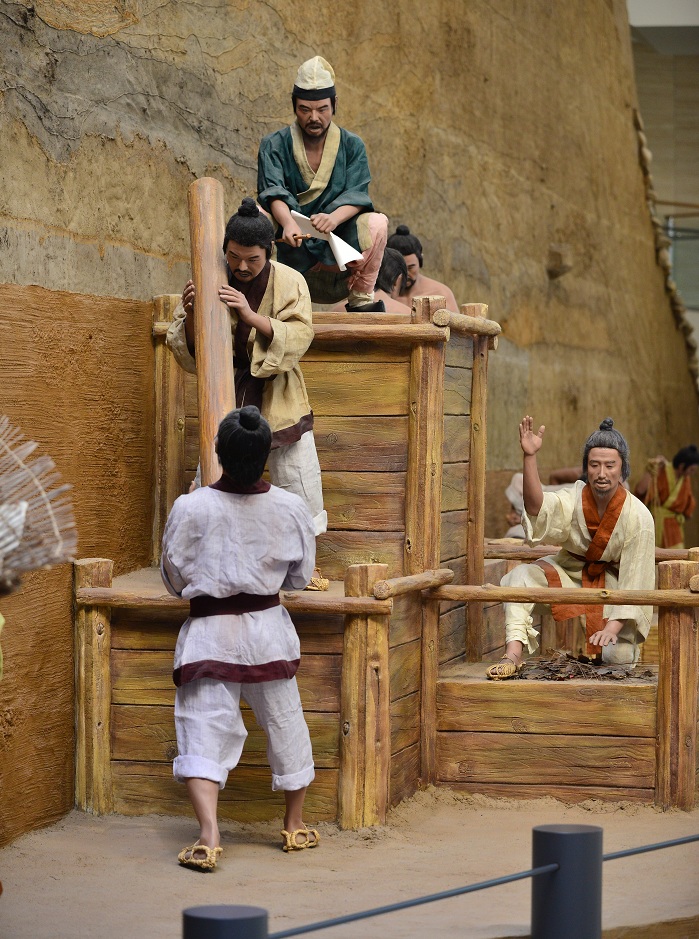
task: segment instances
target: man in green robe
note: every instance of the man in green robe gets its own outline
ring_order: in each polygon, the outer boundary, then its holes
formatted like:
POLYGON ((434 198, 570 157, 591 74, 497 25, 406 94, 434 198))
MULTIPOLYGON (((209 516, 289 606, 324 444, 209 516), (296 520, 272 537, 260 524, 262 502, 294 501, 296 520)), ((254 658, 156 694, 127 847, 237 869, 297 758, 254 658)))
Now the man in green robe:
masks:
POLYGON ((383 302, 374 303, 374 289, 387 237, 387 218, 375 212, 368 191, 370 176, 365 146, 358 136, 336 125, 332 120, 336 107, 335 77, 331 66, 319 55, 300 65, 292 93, 296 122, 263 138, 258 155, 258 202, 277 222, 278 260, 305 275, 314 301, 330 303, 348 296, 347 309, 351 311, 384 311, 383 302), (322 234, 334 233, 362 254, 362 259, 349 263, 347 272, 340 271, 328 241, 317 238, 304 238, 291 210, 308 217, 314 229, 322 234))

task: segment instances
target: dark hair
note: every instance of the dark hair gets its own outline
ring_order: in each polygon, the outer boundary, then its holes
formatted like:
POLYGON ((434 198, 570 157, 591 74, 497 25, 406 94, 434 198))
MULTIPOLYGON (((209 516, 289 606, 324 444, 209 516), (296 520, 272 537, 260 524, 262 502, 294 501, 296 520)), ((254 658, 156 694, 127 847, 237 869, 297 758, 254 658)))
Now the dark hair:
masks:
POLYGON ((293 112, 296 113, 297 102, 299 99, 304 100, 313 100, 313 101, 329 99, 331 103, 332 113, 336 114, 336 94, 329 94, 329 93, 322 98, 317 98, 312 96, 313 93, 309 90, 307 98, 302 94, 294 94, 293 92, 291 96, 292 100, 293 112))
POLYGON ((400 292, 404 292, 407 282, 407 267, 403 255, 398 251, 389 247, 385 247, 382 262, 378 274, 376 282, 376 288, 384 291, 390 293, 398 277, 401 276, 400 292))
POLYGON ((245 197, 242 202, 236 214, 229 219, 225 231, 223 243, 223 251, 226 252, 229 241, 233 241, 242 246, 247 247, 259 246, 265 250, 267 258, 271 256, 274 237, 274 228, 267 216, 260 212, 257 204, 253 198, 245 197))
POLYGON ((674 468, 676 469, 683 465, 688 468, 699 463, 699 449, 693 444, 680 449, 673 458, 672 463, 674 468))
POLYGON ((411 234, 407 225, 400 225, 396 228, 396 232, 387 238, 387 246, 398 251, 404 256, 415 254, 418 259, 420 268, 423 264, 422 247, 420 240, 416 236, 411 234))
POLYGON ((622 459, 622 480, 625 481, 630 475, 630 464, 629 459, 630 453, 628 444, 622 434, 613 428, 613 421, 610 417, 601 422, 599 429, 591 434, 584 445, 582 465, 583 472, 581 478, 587 483, 587 474, 588 456, 591 449, 596 448, 616 449, 622 459))
POLYGON ((271 447, 272 433, 268 423, 261 415, 259 409, 253 405, 229 412, 219 424, 216 445, 216 452, 224 473, 236 483, 245 486, 254 484, 262 475, 271 447))

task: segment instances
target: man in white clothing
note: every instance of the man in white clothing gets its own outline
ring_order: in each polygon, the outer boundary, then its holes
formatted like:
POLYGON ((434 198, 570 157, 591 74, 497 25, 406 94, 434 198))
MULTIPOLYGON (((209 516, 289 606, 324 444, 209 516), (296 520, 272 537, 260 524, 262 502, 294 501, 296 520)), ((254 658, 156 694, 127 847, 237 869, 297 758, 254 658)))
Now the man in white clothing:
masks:
POLYGON ((176 646, 173 678, 177 688, 175 709, 178 755, 172 768, 176 779, 185 783, 200 826, 200 840, 181 852, 178 859, 183 866, 212 871, 221 853, 217 815, 218 793, 225 785, 229 771, 238 764, 247 734, 239 711, 242 693, 268 737, 268 756, 272 770, 272 789, 284 791, 286 806, 283 847, 288 852, 318 845, 318 832, 303 825, 302 811, 306 789, 315 776, 311 745, 295 679, 300 659, 299 640, 287 610, 280 604, 279 589, 302 589, 310 581, 315 561, 315 524, 302 498, 261 480, 272 439, 271 429, 254 405, 230 412, 219 425, 216 448, 223 471, 220 481, 176 499, 164 532, 161 565, 162 577, 169 592, 190 601, 190 616, 182 626, 176 646))
MULTIPOLYGON (((504 587, 589 587, 649 590, 654 588, 655 560, 653 519, 647 508, 622 485, 630 473, 628 443, 607 418, 585 443, 583 454, 583 480, 555 492, 544 492, 538 475, 537 454, 543 443, 544 425, 534 432, 532 417, 526 416, 518 426, 523 454, 523 486, 524 508, 522 522, 528 544, 561 544, 560 552, 531 564, 519 565, 500 581, 504 587)), ((609 663, 634 664, 650 628, 652 608, 636 606, 556 605, 550 608, 555 620, 585 615, 588 654, 609 663)), ((505 603, 506 646, 504 658, 487 669, 487 678, 498 680, 513 678, 522 667, 524 650, 532 654, 538 646, 538 634, 532 625, 533 603, 505 603)))

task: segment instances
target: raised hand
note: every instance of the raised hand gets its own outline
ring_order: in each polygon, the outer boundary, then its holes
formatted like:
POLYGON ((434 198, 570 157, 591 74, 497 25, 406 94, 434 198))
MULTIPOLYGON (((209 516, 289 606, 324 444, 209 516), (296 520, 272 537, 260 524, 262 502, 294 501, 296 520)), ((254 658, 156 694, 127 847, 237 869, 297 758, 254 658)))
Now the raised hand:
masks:
POLYGON ((543 437, 545 430, 545 425, 541 425, 536 433, 533 429, 534 424, 532 416, 525 416, 519 424, 519 430, 520 442, 522 450, 525 455, 535 455, 541 448, 543 441, 543 437))

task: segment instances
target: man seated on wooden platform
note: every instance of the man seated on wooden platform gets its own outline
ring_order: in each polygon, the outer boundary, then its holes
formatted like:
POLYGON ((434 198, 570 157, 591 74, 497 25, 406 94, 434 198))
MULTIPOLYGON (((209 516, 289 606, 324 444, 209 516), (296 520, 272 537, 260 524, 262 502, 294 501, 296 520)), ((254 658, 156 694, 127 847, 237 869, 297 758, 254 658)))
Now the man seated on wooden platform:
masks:
MULTIPOLYGON (((327 531, 327 514, 324 508, 320 469, 313 434, 313 416, 299 362, 313 339, 311 302, 307 286, 302 276, 287 266, 270 260, 274 235, 273 226, 251 198, 246 198, 226 226, 223 248, 227 263, 229 283, 219 289, 220 299, 230 307, 232 325, 236 405, 256 405, 272 428, 273 435, 268 467, 273 484, 294 493, 304 499, 313 517, 316 536, 327 531)), ((167 335, 167 343, 181 367, 195 373, 194 318, 195 286, 190 280, 186 285, 167 335)), ((327 589, 328 583, 319 573, 312 580, 312 589, 327 589)))
POLYGON ((408 278, 405 290, 401 292, 399 300, 411 308, 413 296, 444 296, 446 300, 446 307, 453 312, 460 312, 453 293, 449 287, 439 281, 426 277, 422 272, 423 261, 422 244, 416 236, 410 233, 410 229, 404 225, 399 225, 395 233, 388 238, 387 243, 388 247, 398 250, 405 258, 408 272, 408 278))
MULTIPOLYGON (((543 492, 538 472, 537 454, 543 443, 544 425, 535 433, 531 416, 526 416, 518 426, 523 454, 523 486, 524 508, 522 522, 529 545, 552 543, 562 545, 558 554, 516 567, 503 578, 500 585, 515 588, 538 587, 584 587, 653 590, 655 582, 655 554, 653 518, 647 508, 621 484, 630 475, 628 443, 607 418, 585 443, 583 454, 583 480, 554 492, 543 492)), ((588 654, 606 663, 634 665, 639 657, 639 645, 647 636, 651 625, 652 607, 599 605, 551 604, 551 614, 558 621, 584 615, 588 654)), ((535 603, 505 603, 506 649, 502 660, 486 669, 489 679, 501 680, 515 677, 522 667, 524 650, 532 654, 538 646, 538 634, 531 623, 535 603)))
POLYGON ((374 301, 374 289, 387 238, 387 217, 374 211, 368 188, 371 179, 364 142, 357 136, 332 122, 337 100, 334 70, 324 58, 316 56, 300 65, 292 93, 292 102, 296 120, 293 124, 262 138, 258 156, 258 202, 278 223, 278 259, 303 274, 309 283, 312 300, 321 303, 334 303, 348 296, 347 311, 384 311, 383 304, 374 301), (304 239, 301 230, 291 214, 292 210, 309 218, 313 227, 321 234, 334 233, 362 254, 362 261, 350 262, 350 271, 340 272, 328 241, 314 238, 304 239))

